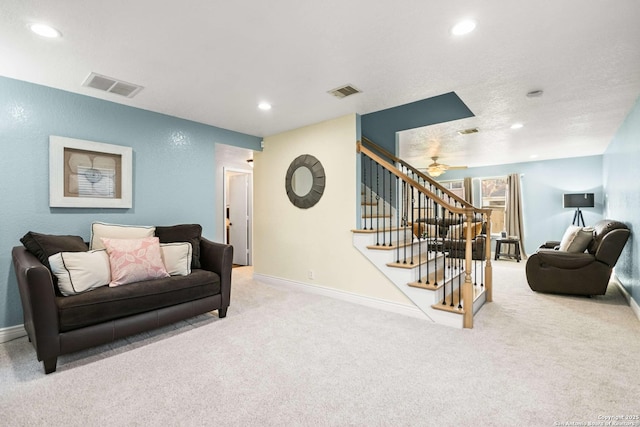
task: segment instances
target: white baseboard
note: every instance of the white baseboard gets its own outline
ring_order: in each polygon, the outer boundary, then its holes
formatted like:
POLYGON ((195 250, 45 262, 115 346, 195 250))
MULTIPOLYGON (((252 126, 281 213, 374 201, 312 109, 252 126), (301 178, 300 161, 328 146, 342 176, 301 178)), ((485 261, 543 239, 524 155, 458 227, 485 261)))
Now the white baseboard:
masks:
POLYGON ((638 319, 640 321, 640 307, 638 304, 631 296, 614 273, 611 280, 616 284, 621 293, 624 297, 632 310, 638 319))
POLYGON ((381 310, 421 319, 430 320, 420 309, 416 307, 388 301, 372 297, 365 296, 341 290, 319 286, 261 274, 254 273, 253 277, 257 281, 259 281, 271 286, 311 293, 345 301, 381 310))
POLYGON ((22 325, 18 325, 14 326, 0 329, 0 344, 18 338, 22 337, 27 335, 26 331, 22 325))

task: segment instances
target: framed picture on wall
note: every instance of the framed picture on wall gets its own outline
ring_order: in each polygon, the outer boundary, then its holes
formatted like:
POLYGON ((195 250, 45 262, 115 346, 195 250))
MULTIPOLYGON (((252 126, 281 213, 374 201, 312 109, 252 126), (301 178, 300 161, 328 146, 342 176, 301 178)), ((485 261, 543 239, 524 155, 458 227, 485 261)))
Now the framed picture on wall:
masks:
POLYGON ((97 208, 132 208, 132 148, 123 146, 76 139, 52 135, 49 142, 50 156, 49 172, 50 176, 50 207, 97 208))

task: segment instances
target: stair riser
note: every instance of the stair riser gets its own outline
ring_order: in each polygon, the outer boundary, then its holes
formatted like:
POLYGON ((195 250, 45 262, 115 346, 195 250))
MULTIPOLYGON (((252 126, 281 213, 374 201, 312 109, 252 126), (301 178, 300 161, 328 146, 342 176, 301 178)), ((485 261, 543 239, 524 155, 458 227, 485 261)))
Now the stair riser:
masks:
MULTIPOLYGON (((427 263, 421 265, 420 274, 417 266, 409 269, 392 267, 388 266, 390 256, 395 258, 395 251, 372 250, 367 248, 368 245, 375 244, 375 233, 366 234, 362 233, 354 233, 353 238, 355 247, 366 257, 418 307, 423 311, 428 318, 437 323, 456 328, 463 328, 463 316, 457 313, 433 309, 432 305, 440 303, 446 294, 450 294, 452 290, 451 284, 436 290, 430 290, 412 287, 407 284, 420 280, 419 274, 426 277, 427 271, 427 263)), ((434 262, 438 262, 438 269, 444 268, 444 258, 440 257, 435 261, 429 261, 429 270, 433 272, 434 262)), ((464 284, 464 271, 462 277, 453 279, 453 292, 457 292, 460 283, 464 284)), ((484 302, 484 296, 474 302, 474 312, 476 312, 484 302)), ((394 258, 391 262, 397 261, 394 258)))

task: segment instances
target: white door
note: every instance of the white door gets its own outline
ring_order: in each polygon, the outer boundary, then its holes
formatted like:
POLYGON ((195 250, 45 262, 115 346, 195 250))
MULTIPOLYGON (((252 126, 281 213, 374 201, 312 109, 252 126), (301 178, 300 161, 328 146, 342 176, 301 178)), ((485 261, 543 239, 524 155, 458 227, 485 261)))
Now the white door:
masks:
POLYGON ((234 248, 233 264, 245 265, 249 265, 248 254, 248 240, 249 236, 248 231, 248 222, 249 218, 248 203, 248 194, 249 174, 240 174, 229 176, 228 206, 229 212, 229 242, 234 248))

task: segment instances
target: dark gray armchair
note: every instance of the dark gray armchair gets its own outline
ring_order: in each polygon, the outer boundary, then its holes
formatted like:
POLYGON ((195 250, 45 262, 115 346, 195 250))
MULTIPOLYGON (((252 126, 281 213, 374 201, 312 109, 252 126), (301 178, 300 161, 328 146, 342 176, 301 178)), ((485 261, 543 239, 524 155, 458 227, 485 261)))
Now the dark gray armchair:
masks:
POLYGON ((537 252, 528 258, 526 266, 526 276, 530 288, 535 291, 550 293, 581 295, 604 295, 613 269, 630 235, 630 231, 626 225, 620 222, 612 220, 602 220, 594 225, 593 239, 584 253, 575 253, 560 251, 556 249, 560 242, 547 242, 540 247, 537 252))

